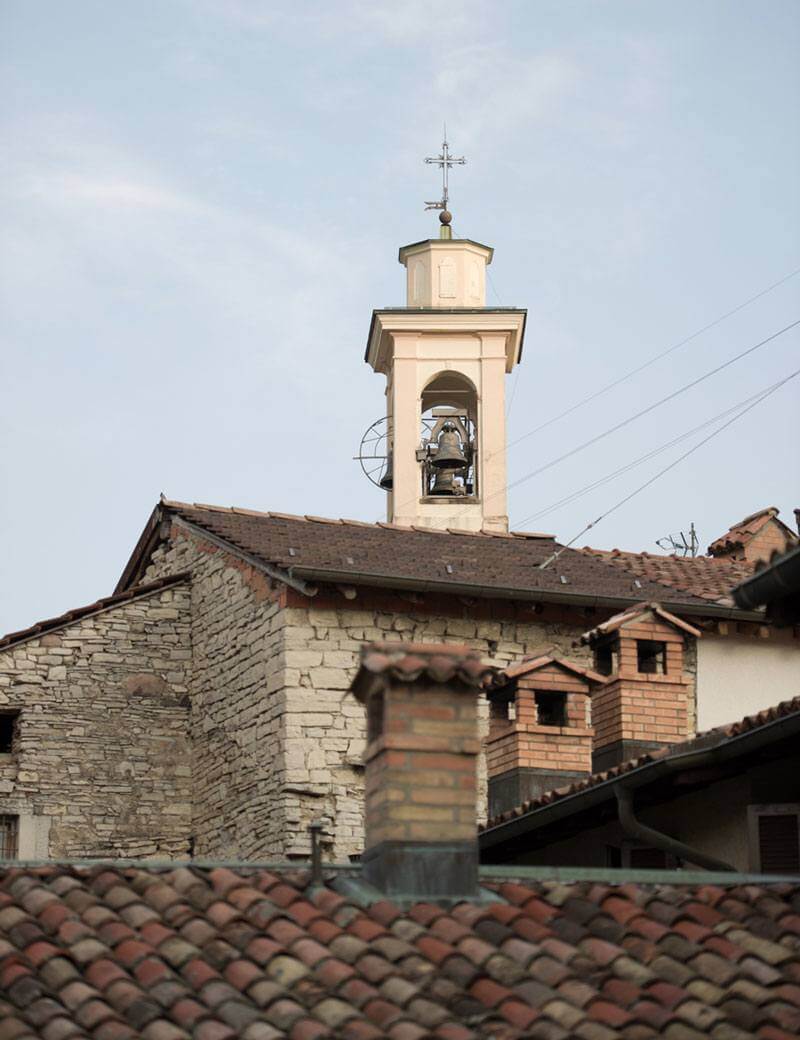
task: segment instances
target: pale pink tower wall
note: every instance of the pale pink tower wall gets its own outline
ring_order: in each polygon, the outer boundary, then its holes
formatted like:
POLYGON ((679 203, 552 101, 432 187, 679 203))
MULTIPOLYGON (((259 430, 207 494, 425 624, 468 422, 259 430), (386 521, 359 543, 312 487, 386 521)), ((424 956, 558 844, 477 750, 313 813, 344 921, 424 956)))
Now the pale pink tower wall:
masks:
MULTIPOLYGON (((493 249, 470 240, 444 237, 401 247, 398 260, 407 268, 407 307, 374 311, 366 358, 375 371, 387 375, 387 412, 393 432, 393 491, 387 494, 388 521, 403 525, 507 532, 505 378, 520 358, 526 311, 517 309, 485 307, 486 266, 492 261, 493 249), (476 498, 462 497, 422 498, 420 464, 415 456, 421 440, 421 395, 432 379, 444 372, 459 373, 474 386, 477 399, 477 481, 479 492, 476 498)), ((449 235, 450 227, 442 227, 443 235, 449 235)))

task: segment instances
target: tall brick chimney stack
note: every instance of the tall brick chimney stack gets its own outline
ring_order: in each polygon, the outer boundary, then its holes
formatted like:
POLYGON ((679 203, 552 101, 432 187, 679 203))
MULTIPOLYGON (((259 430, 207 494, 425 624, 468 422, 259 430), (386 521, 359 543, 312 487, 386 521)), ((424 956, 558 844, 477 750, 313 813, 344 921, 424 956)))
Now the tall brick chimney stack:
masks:
POLYGON ((365 850, 362 859, 364 879, 392 898, 451 902, 475 898, 478 890, 477 800, 477 757, 480 747, 476 706, 484 677, 492 671, 466 646, 393 643, 372 643, 362 648, 361 666, 349 689, 367 710, 365 850))

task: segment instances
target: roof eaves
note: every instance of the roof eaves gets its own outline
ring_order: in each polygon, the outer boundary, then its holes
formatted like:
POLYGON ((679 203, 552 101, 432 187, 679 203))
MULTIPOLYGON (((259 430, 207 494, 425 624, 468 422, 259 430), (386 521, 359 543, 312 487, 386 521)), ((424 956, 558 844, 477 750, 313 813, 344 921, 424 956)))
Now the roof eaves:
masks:
MULTIPOLYGON (((575 787, 557 789, 550 793, 550 800, 543 802, 539 798, 527 808, 523 805, 488 822, 480 834, 481 847, 489 847, 508 840, 517 834, 539 829, 557 820, 592 807, 612 797, 615 786, 619 784, 637 788, 644 786, 681 767, 691 764, 691 760, 711 755, 725 759, 748 753, 750 745, 767 744, 776 731, 789 730, 788 735, 800 735, 800 697, 762 713, 747 717, 731 726, 709 731, 691 740, 624 763, 604 773, 595 774, 575 787), (757 721, 764 715, 769 716, 762 722, 757 721)), ((779 739, 788 734, 780 733, 779 739)))
POLYGON ((174 575, 166 576, 145 584, 133 587, 83 606, 72 609, 60 615, 40 621, 23 630, 6 634, 0 638, 0 651, 4 651, 21 643, 61 629, 77 622, 140 598, 154 594, 172 586, 189 581, 191 577, 187 572, 174 575))
MULTIPOLYGON (((507 587, 432 579, 422 579, 375 572, 344 571, 313 566, 300 565, 293 568, 292 573, 305 579, 335 584, 344 583, 456 595, 467 595, 479 598, 498 599, 516 599, 522 601, 599 607, 621 610, 629 606, 631 600, 627 598, 549 589, 538 589, 519 587, 507 587)), ((700 617, 709 617, 742 621, 763 621, 763 614, 759 612, 748 612, 696 598, 693 602, 674 603, 666 600, 663 605, 668 610, 700 617)))

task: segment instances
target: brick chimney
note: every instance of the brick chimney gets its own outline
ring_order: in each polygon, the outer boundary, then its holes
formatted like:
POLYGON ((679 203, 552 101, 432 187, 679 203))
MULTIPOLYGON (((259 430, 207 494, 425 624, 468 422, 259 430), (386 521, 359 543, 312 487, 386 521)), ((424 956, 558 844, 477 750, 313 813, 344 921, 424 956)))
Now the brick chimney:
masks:
POLYGON ((602 771, 652 750, 688 739, 688 700, 692 682, 685 672, 685 641, 689 638, 698 639, 701 634, 699 630, 655 604, 642 603, 630 608, 583 635, 580 640, 594 649, 596 672, 609 677, 592 698, 592 721, 594 729, 593 772, 602 771))
POLYGON ((477 801, 477 757, 480 747, 477 717, 478 698, 485 675, 492 673, 467 646, 373 643, 362 648, 360 668, 349 690, 367 708, 365 850, 362 857, 364 879, 394 899, 432 900, 448 902, 475 898, 478 888, 477 801))
POLYGON ((490 704, 490 730, 486 745, 488 774, 489 816, 493 817, 555 788, 587 778, 592 770, 593 729, 590 724, 590 694, 605 683, 604 677, 561 659, 542 656, 525 660, 496 674, 487 691, 490 704))

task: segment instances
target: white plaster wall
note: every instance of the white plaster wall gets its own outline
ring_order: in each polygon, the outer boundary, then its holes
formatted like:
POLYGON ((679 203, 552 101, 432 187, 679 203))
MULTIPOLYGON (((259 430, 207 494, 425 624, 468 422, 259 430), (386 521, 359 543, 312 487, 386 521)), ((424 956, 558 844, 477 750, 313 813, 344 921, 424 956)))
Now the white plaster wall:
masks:
POLYGON ((697 699, 697 726, 700 731, 733 722, 800 694, 800 641, 775 642, 750 636, 724 636, 704 635, 698 642, 697 699))

